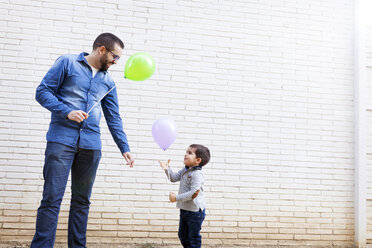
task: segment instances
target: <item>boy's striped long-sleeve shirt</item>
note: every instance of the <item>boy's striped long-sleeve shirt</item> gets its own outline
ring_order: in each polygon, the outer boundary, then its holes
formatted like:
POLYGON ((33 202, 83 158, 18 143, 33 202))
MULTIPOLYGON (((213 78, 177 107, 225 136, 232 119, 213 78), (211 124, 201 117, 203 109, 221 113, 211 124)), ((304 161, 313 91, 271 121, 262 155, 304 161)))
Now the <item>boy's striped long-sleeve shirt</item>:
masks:
POLYGON ((175 182, 180 181, 179 192, 176 198, 178 208, 185 210, 196 212, 200 210, 205 210, 206 206, 203 189, 204 183, 204 175, 200 167, 194 167, 188 168, 186 166, 177 172, 173 172, 171 168, 167 168, 169 169, 164 171, 171 178, 169 178, 171 182, 175 182))

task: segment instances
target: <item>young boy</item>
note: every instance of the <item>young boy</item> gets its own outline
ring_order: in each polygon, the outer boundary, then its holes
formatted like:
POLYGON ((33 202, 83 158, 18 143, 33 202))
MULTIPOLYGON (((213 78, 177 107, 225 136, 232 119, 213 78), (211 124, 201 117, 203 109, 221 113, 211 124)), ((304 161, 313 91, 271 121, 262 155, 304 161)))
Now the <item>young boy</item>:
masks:
POLYGON ((208 148, 202 145, 196 144, 191 144, 188 148, 184 157, 184 168, 175 173, 169 167, 170 159, 167 163, 159 161, 160 165, 164 170, 171 182, 175 182, 180 181, 179 194, 177 195, 172 192, 168 195, 171 202, 177 202, 177 207, 180 208, 180 218, 178 236, 184 248, 201 248, 201 239, 200 230, 205 217, 205 209, 206 205, 204 199, 203 189, 204 181, 204 176, 201 168, 208 163, 210 159, 210 153, 208 148))

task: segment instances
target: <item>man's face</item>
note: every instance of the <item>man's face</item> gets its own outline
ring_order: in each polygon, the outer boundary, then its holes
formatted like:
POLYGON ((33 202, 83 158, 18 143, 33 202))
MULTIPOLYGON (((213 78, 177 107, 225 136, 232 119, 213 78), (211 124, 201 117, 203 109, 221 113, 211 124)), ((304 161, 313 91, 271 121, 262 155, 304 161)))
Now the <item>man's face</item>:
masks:
POLYGON ((106 52, 104 53, 100 59, 100 63, 101 65, 100 70, 108 70, 111 65, 116 64, 119 58, 121 57, 123 50, 118 44, 115 44, 115 49, 113 50, 108 50, 106 47, 106 52))

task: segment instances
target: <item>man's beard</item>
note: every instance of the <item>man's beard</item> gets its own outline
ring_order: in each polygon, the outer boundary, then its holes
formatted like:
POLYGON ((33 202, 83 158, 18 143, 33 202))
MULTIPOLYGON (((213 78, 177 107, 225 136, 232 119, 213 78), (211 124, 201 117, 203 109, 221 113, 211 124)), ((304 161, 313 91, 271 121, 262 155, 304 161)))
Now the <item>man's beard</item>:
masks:
POLYGON ((108 70, 109 66, 107 65, 111 62, 107 59, 107 56, 105 56, 101 58, 100 61, 101 66, 100 69, 101 70, 105 71, 108 70))

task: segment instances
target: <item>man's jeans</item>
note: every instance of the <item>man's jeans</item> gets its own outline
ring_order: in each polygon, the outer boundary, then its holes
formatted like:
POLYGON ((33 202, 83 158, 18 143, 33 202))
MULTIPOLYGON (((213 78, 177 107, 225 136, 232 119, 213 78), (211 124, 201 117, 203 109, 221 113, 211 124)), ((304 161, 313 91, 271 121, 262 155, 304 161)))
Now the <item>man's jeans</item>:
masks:
POLYGON ((180 219, 178 235, 181 242, 184 248, 200 248, 201 246, 201 238, 200 232, 202 224, 205 218, 205 209, 198 212, 187 211, 181 209, 180 212, 180 219))
POLYGON ((72 147, 57 143, 48 142, 45 154, 45 162, 43 171, 44 183, 43 198, 37 212, 36 227, 36 231, 30 247, 46 247, 50 248, 54 246, 58 217, 70 170, 71 170, 71 191, 72 191, 68 224, 68 247, 86 247, 86 233, 91 193, 101 155, 101 150, 86 150, 72 147))

